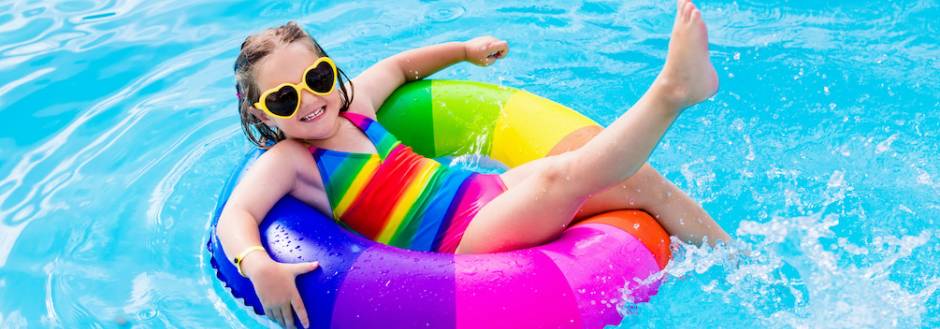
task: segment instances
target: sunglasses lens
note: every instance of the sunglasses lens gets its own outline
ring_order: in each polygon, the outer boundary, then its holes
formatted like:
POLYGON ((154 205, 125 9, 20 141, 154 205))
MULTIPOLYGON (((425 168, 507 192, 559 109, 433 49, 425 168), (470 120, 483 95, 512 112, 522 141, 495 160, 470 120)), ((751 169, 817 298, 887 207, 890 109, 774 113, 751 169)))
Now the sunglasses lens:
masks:
POLYGON ((305 78, 306 83, 311 90, 321 93, 325 93, 331 91, 335 82, 335 76, 333 68, 328 62, 321 62, 314 68, 307 71, 305 78))
POLYGON ((295 89, 289 86, 284 86, 276 91, 271 93, 264 98, 265 105, 269 111, 278 116, 291 116, 297 107, 298 101, 298 95, 295 89))

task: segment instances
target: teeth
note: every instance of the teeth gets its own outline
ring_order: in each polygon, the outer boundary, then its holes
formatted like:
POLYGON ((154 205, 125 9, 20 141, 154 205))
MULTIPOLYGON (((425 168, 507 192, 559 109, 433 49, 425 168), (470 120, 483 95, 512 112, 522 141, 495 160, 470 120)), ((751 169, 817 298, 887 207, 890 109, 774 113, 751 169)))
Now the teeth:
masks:
POLYGON ((313 119, 325 112, 325 108, 324 107, 320 107, 322 108, 318 109, 312 113, 302 118, 303 121, 308 121, 313 119))

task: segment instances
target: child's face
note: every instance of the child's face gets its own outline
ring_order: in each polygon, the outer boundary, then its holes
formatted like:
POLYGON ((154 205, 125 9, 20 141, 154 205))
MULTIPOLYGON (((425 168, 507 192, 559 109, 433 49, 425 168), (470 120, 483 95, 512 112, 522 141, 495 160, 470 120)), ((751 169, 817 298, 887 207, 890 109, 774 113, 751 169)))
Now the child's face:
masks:
MULTIPOLYGON (((290 138, 309 140, 326 139, 332 136, 336 132, 339 122, 338 117, 341 101, 337 87, 329 94, 325 96, 318 96, 305 90, 301 91, 301 105, 294 117, 287 119, 268 116, 258 109, 254 109, 253 113, 267 124, 276 126, 290 138), (322 109, 326 109, 322 114, 314 115, 322 109)), ((260 61, 255 68, 256 81, 262 93, 283 83, 300 83, 305 70, 319 58, 307 45, 300 42, 294 42, 287 45, 281 45, 260 61)))

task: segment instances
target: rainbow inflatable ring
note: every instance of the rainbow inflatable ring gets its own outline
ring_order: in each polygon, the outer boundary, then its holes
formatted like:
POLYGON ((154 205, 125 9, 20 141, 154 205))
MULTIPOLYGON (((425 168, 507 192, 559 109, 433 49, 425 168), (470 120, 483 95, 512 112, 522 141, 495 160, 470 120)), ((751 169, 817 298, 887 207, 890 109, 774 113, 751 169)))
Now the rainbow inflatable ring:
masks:
MULTIPOLYGON (((645 302, 658 290, 659 282, 643 285, 636 282, 661 270, 670 258, 668 236, 658 223, 643 211, 617 211, 586 219, 564 231, 557 240, 532 248, 501 253, 460 255, 413 251, 376 243, 341 227, 334 220, 288 195, 277 203, 259 227, 263 244, 273 259, 282 262, 319 261, 321 268, 297 278, 297 286, 304 300, 313 328, 458 328, 599 328, 622 321, 617 309, 624 299, 624 287, 628 287, 634 301, 645 302)), ((584 137, 586 131, 600 129, 593 121, 559 104, 518 89, 464 81, 423 80, 404 85, 393 94, 379 112, 379 121, 392 133, 419 152, 433 158, 480 153, 511 167, 563 150, 565 144, 584 137)), ((212 219, 208 249, 218 277, 233 294, 260 315, 263 311, 250 281, 240 276, 225 254, 214 233, 219 213, 242 172, 259 153, 250 154, 241 168, 237 169, 222 193, 212 219)))

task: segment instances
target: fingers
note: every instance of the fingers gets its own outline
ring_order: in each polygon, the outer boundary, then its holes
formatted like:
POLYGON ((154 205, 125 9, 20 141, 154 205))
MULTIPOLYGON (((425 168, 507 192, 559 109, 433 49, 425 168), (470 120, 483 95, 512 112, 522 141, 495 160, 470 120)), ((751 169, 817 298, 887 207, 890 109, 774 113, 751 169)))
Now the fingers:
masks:
POLYGON ((489 57, 497 59, 504 57, 508 52, 508 43, 505 41, 498 41, 490 44, 489 57))
POLYGON ((295 293, 291 301, 291 305, 299 320, 303 328, 309 328, 309 322, 307 313, 303 302, 298 293, 295 293))
POLYGON ((283 328, 295 328, 295 324, 292 310, 296 311, 301 325, 305 328, 309 327, 308 317, 302 301, 296 290, 290 303, 270 308, 266 308, 264 313, 267 318, 276 323, 283 328))
MULTIPOLYGON (((290 295, 291 296, 290 301, 282 306, 280 311, 282 314, 285 327, 290 328, 295 328, 293 312, 296 312, 298 318, 304 328, 309 327, 309 323, 306 310, 297 290, 296 286, 294 286, 290 295)), ((315 262, 287 264, 289 271, 296 276, 316 270, 319 266, 319 262, 313 261, 315 262)))
POLYGON ((481 36, 467 41, 466 45, 467 57, 468 61, 480 66, 487 66, 493 63, 499 59, 504 58, 508 52, 509 48, 508 43, 505 41, 488 35, 486 36, 481 36))
POLYGON ((484 44, 479 47, 478 58, 476 61, 477 65, 487 66, 504 57, 508 51, 508 43, 494 38, 490 38, 493 40, 488 43, 484 44))
POLYGON ((277 321, 274 315, 274 310, 271 308, 265 308, 264 310, 264 314, 269 320, 273 322, 277 322, 277 321))
POLYGON ((266 309, 265 313, 268 317, 271 320, 279 325, 279 326, 284 327, 284 323, 283 316, 281 313, 281 308, 279 307, 273 307, 275 308, 266 309))
POLYGON ((313 262, 288 264, 289 271, 295 275, 299 275, 313 271, 319 267, 319 263, 315 261, 313 262))
POLYGON ((286 305, 281 308, 281 312, 283 321, 283 323, 282 327, 290 329, 295 329, 293 314, 291 310, 291 305, 289 304, 287 305, 286 305))

